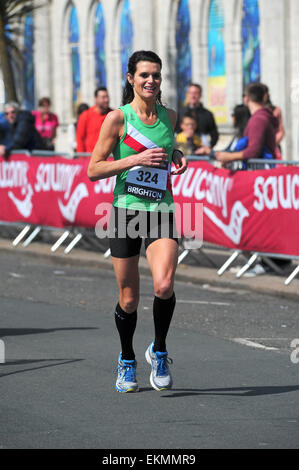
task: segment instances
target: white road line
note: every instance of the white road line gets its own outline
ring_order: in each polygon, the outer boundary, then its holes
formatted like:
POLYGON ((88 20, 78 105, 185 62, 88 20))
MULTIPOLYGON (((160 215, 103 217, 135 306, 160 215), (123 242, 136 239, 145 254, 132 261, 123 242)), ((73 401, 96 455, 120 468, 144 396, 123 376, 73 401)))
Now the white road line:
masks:
POLYGON ((220 302, 207 301, 193 300, 187 300, 177 299, 176 302, 178 303, 182 303, 199 304, 209 304, 213 305, 228 306, 230 305, 230 303, 220 302))
POLYGON ((233 341, 243 345, 245 345, 249 347, 252 347, 265 350, 279 350, 279 349, 274 347, 266 346, 262 344, 254 342, 245 338, 231 338, 233 341))
MULTIPOLYGON (((207 301, 195 300, 190 300, 176 299, 176 303, 180 303, 195 304, 204 304, 211 305, 226 306, 230 306, 230 303, 220 302, 207 301)), ((152 297, 150 297, 146 296, 145 299, 149 299, 152 300, 152 297)))
POLYGON ((12 277, 17 278, 23 278, 26 276, 17 273, 11 272, 8 274, 12 277))
POLYGON ((289 338, 272 338, 274 337, 270 338, 269 337, 265 338, 245 338, 248 340, 254 340, 252 339, 257 340, 266 341, 266 340, 270 341, 268 340, 273 340, 277 341, 275 340, 289 341, 289 338))

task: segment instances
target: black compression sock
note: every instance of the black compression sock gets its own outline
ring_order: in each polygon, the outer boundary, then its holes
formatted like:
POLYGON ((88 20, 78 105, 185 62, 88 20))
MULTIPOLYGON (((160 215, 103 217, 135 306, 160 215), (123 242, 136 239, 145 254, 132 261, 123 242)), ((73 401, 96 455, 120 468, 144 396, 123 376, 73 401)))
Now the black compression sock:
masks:
POLYGON ((153 311, 155 331, 155 339, 153 349, 154 352, 158 351, 162 352, 166 351, 166 338, 171 321, 173 314, 176 302, 176 298, 174 292, 171 298, 167 299, 162 299, 155 296, 153 306, 153 311))
POLYGON ((135 354, 133 348, 133 336, 135 331, 137 320, 137 310, 132 313, 128 313, 123 310, 118 303, 115 310, 115 321, 120 338, 122 351, 121 359, 131 360, 135 360, 135 354))

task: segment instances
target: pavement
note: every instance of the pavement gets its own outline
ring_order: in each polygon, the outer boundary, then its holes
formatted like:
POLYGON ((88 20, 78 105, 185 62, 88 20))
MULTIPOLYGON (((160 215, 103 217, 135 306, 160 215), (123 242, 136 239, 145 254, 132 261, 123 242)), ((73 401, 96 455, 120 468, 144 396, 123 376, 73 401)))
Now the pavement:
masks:
MULTIPOLYGON (((287 286, 283 283, 289 274, 287 271, 285 275, 269 274, 269 273, 250 278, 245 276, 238 279, 235 273, 228 270, 221 276, 217 275, 217 271, 228 258, 232 254, 230 250, 216 248, 208 244, 203 247, 203 252, 194 249, 183 261, 177 268, 176 279, 202 285, 209 285, 240 290, 247 290, 253 292, 297 300, 299 300, 299 276, 295 277, 291 283, 287 286)), ((54 254, 51 250, 53 239, 51 243, 43 241, 33 242, 25 248, 21 243, 15 247, 11 244, 13 239, 0 238, 0 252, 19 252, 25 255, 37 257, 54 263, 58 263, 70 266, 84 266, 92 268, 106 269, 113 270, 111 257, 105 259, 104 254, 103 245, 101 248, 85 249, 79 244, 68 254, 64 253, 65 245, 60 247, 54 254)), ((139 265, 140 273, 146 275, 150 273, 145 256, 141 256, 139 265)), ((232 265, 236 270, 236 265, 241 266, 245 264, 245 259, 241 254, 232 265)))

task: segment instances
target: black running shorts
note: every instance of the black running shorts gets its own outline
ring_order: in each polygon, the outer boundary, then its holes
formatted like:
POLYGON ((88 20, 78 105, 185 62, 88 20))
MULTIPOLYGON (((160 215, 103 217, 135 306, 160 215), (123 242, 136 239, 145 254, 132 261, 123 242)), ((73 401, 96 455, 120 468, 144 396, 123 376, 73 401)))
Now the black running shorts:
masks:
POLYGON ((126 258, 139 255, 143 238, 145 245, 145 250, 154 241, 161 238, 167 238, 175 240, 178 244, 178 237, 177 233, 174 213, 170 212, 166 213, 162 212, 138 211, 119 208, 112 206, 108 232, 111 255, 118 258, 126 258))

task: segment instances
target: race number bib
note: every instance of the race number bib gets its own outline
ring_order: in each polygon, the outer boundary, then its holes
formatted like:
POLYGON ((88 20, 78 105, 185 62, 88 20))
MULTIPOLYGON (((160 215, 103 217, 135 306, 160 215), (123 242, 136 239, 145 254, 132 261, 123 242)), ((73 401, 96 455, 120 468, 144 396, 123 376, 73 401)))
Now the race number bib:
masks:
POLYGON ((167 180, 169 169, 156 168, 140 166, 135 166, 128 172, 125 184, 125 190, 127 194, 131 194, 138 197, 155 201, 161 201, 165 195, 167 184, 167 180))

